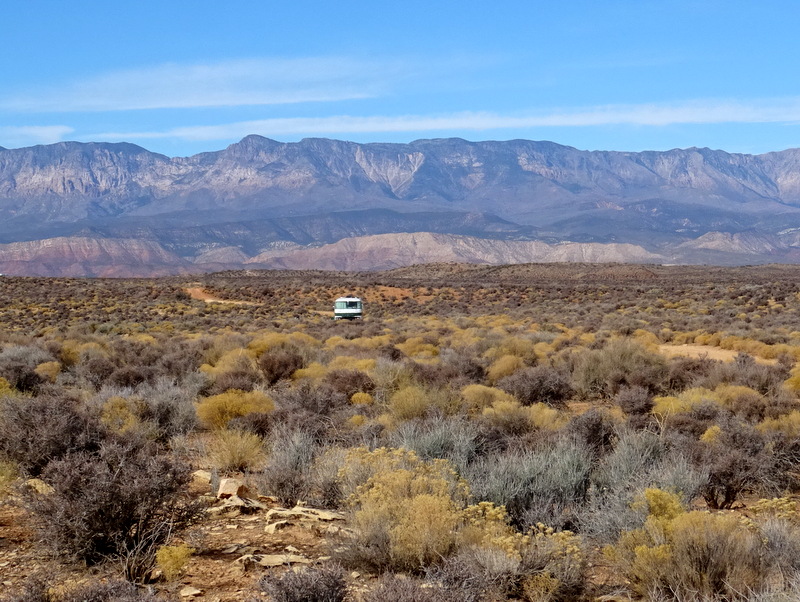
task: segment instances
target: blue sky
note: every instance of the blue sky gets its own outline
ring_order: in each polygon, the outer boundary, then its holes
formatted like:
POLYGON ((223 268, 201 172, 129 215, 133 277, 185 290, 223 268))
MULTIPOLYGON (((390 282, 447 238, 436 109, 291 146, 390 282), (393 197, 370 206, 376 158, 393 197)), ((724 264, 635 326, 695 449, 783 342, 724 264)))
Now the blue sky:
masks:
POLYGON ((544 139, 589 150, 661 150, 699 146, 746 153, 760 153, 800 146, 800 37, 796 33, 800 4, 793 0, 731 1, 703 0, 553 1, 360 1, 178 1, 12 0, 4 5, 0 31, 0 145, 9 148, 67 140, 132 142, 166 155, 181 156, 222 148, 252 132, 282 141, 326 137, 366 142, 405 142, 421 138, 461 137, 470 140, 544 139))

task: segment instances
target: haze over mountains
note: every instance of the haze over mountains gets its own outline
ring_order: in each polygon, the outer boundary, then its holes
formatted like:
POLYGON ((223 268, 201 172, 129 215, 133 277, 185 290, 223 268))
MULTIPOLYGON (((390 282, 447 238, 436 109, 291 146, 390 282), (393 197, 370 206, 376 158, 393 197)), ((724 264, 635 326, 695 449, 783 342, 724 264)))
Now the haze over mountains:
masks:
POLYGON ((148 275, 252 267, 380 269, 433 261, 512 263, 544 261, 608 261, 735 264, 800 261, 800 149, 757 155, 744 155, 697 148, 659 152, 587 152, 545 141, 469 142, 458 139, 421 140, 407 144, 360 144, 322 138, 286 144, 250 135, 221 151, 173 159, 128 143, 64 143, 0 151, 0 273, 34 275, 148 275))

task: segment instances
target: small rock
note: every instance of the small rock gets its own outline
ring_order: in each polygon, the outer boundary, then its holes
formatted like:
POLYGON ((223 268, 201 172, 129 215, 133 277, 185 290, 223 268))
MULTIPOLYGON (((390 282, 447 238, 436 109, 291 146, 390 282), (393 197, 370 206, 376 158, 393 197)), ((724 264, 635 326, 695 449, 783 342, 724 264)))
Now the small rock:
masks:
POLYGON ((239 480, 231 478, 221 478, 217 494, 217 498, 224 499, 236 496, 236 497, 243 498, 248 497, 249 492, 246 486, 239 480))
POLYGON ((303 556, 292 554, 246 554, 235 561, 240 564, 244 570, 248 570, 252 568, 256 565, 269 568, 293 564, 311 564, 311 560, 303 556))
POLYGON ((180 596, 185 598, 198 596, 203 594, 202 590, 195 588, 191 586, 184 586, 180 591, 180 596))
POLYGON ((357 571, 352 571, 350 575, 352 579, 358 579, 361 575, 361 573, 357 571))
POLYGON ((263 531, 268 534, 274 534, 278 531, 282 530, 292 525, 293 524, 286 520, 282 520, 266 525, 263 531))
POLYGON ((211 476, 211 472, 203 470, 197 470, 192 473, 193 480, 201 484, 210 484, 212 475, 211 476))

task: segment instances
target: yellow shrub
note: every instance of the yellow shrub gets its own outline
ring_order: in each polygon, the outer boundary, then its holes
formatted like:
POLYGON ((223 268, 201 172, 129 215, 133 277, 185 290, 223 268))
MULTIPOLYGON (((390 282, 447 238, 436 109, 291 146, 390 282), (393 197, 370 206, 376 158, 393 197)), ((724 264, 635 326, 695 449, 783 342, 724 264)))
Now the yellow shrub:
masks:
POLYGON ((515 530, 509 525, 507 513, 504 506, 497 506, 490 502, 482 502, 469 506, 462 511, 462 524, 459 536, 459 545, 474 546, 498 549, 502 551, 510 558, 521 559, 522 550, 529 543, 530 537, 515 530))
POLYGON ((347 421, 348 426, 353 428, 357 428, 363 426, 367 421, 367 417, 361 414, 357 414, 350 417, 347 421))
POLYGON ((4 378, 0 376, 0 396, 13 396, 18 394, 19 392, 11 386, 9 382, 4 378))
POLYGON ((414 386, 408 386, 399 390, 392 395, 389 401, 389 407, 392 415, 401 420, 407 420, 424 416, 430 404, 430 401, 426 391, 420 387, 414 386))
POLYGON ((528 430, 529 424, 529 415, 528 408, 523 407, 516 399, 500 399, 494 402, 491 407, 484 409, 483 416, 490 424, 502 430, 510 432, 516 432, 528 430))
POLYGON ((210 465, 214 468, 224 472, 241 471, 254 469, 265 460, 263 441, 255 434, 237 430, 220 430, 215 432, 213 438, 208 445, 208 458, 210 465))
POLYGON ((196 408, 198 417, 203 425, 208 428, 217 429, 225 428, 231 419, 256 412, 261 413, 271 412, 274 408, 274 403, 270 397, 259 391, 246 392, 238 389, 231 389, 224 393, 206 398, 197 404, 196 408))
POLYGON ((475 411, 481 411, 490 406, 496 401, 502 400, 509 401, 514 401, 513 396, 499 389, 478 384, 471 384, 464 387, 461 391, 461 395, 468 410, 475 411))
POLYGON ((652 413, 657 416, 664 418, 672 414, 689 412, 696 406, 705 402, 719 402, 719 396, 714 392, 708 389, 702 388, 692 388, 681 393, 677 396, 654 397, 652 413))
POLYGON ((749 511, 757 516, 764 515, 796 522, 800 521, 800 515, 798 512, 798 502, 787 497, 779 497, 781 498, 762 499, 749 507, 749 511))
POLYGON ((437 346, 430 343, 425 343, 422 337, 412 337, 403 343, 399 343, 395 345, 398 349, 408 356, 415 358, 432 358, 439 355, 439 350, 437 346))
POLYGON ((355 393, 351 396, 350 401, 353 405, 372 405, 374 402, 373 396, 368 393, 359 391, 355 393))
POLYGON ((306 367, 296 370, 292 376, 292 380, 312 379, 314 380, 323 378, 329 370, 319 362, 313 362, 306 367))
POLYGON ((380 449, 371 452, 362 447, 349 452, 339 476, 344 491, 354 491, 347 500, 352 513, 350 524, 354 532, 351 550, 375 566, 388 566, 397 570, 417 570, 440 560, 454 550, 458 540, 458 529, 462 521, 461 510, 467 497, 466 485, 456 474, 448 462, 439 460, 424 462, 412 451, 380 449))
POLYGON ((194 549, 185 544, 171 546, 163 546, 158 549, 156 553, 156 563, 163 573, 165 580, 172 581, 180 575, 189 559, 195 553, 194 549))
POLYGON ((200 370, 205 373, 213 375, 217 375, 229 372, 240 371, 245 372, 258 373, 258 368, 252 353, 242 348, 237 348, 223 353, 213 364, 205 364, 201 365, 200 370))
POLYGON ((111 430, 121 433, 125 433, 135 429, 140 423, 139 417, 141 409, 141 400, 136 400, 128 399, 118 396, 112 396, 103 404, 100 417, 103 424, 111 430))
POLYGON ((0 498, 4 497, 11 492, 11 485, 19 476, 16 465, 10 461, 0 460, 0 498))
POLYGON ((487 371, 487 376, 490 382, 495 383, 503 377, 511 375, 519 369, 523 367, 524 364, 523 359, 515 355, 503 355, 497 359, 492 363, 487 371))
POLYGON ((718 425, 712 425, 701 435, 700 440, 705 443, 713 444, 719 441, 722 434, 722 428, 718 425))
POLYGON ((376 360, 371 358, 360 358, 349 356, 336 356, 328 365, 329 370, 339 369, 348 370, 355 370, 365 372, 370 372, 376 367, 376 360))
POLYGON ((606 549, 606 553, 617 565, 639 594, 649 596, 660 593, 681 598, 690 595, 698 595, 710 599, 756 589, 764 584, 765 568, 761 562, 760 539, 735 515, 697 511, 683 512, 677 497, 663 491, 649 490, 645 494, 650 512, 643 528, 623 533, 617 544, 606 549))
POLYGON ((566 425, 569 419, 565 414, 543 403, 537 403, 527 407, 527 419, 529 423, 533 428, 551 430, 555 431, 566 425))
POLYGON ((762 421, 756 428, 763 433, 780 433, 792 437, 796 437, 800 436, 800 411, 795 410, 788 414, 774 418, 769 418, 762 421))
POLYGON ((52 361, 39 364, 35 369, 37 375, 51 383, 55 383, 57 378, 61 371, 62 367, 61 363, 57 361, 52 361))

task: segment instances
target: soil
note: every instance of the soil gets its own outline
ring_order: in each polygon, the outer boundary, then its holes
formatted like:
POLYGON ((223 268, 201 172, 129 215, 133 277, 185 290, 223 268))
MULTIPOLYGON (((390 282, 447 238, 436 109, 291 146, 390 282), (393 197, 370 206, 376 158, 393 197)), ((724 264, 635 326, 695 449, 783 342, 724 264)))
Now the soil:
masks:
POLYGON ((248 301, 234 300, 228 300, 215 297, 206 292, 202 287, 189 287, 184 289, 193 299, 205 301, 207 303, 222 303, 236 305, 257 305, 256 303, 248 301))
MULTIPOLYGON (((270 522, 266 518, 267 509, 245 514, 235 510, 223 513, 209 512, 202 522, 184 534, 183 539, 172 543, 186 543, 197 550, 184 568, 180 577, 170 583, 160 579, 152 586, 167 599, 182 599, 216 602, 268 599, 256 586, 261 577, 269 572, 277 574, 290 569, 287 565, 273 568, 248 568, 236 560, 246 554, 292 554, 304 556, 312 563, 326 555, 330 547, 324 532, 327 525, 320 524, 320 529, 311 530, 299 525, 290 526, 273 534, 265 533, 265 526, 270 522), (181 595, 181 590, 188 586, 201 590, 202 594, 190 597, 181 595)), ((85 566, 72 564, 47 556, 37 544, 36 535, 26 514, 11 497, 0 501, 0 599, 21 591, 23 582, 32 574, 44 574, 56 584, 71 587, 85 582, 119 578, 119 567, 109 564, 89 570, 85 566)), ((271 508, 278 504, 269 498, 259 498, 271 508)), ((193 493, 200 493, 199 488, 193 487, 193 493)), ((207 485, 202 493, 209 493, 207 485)))

